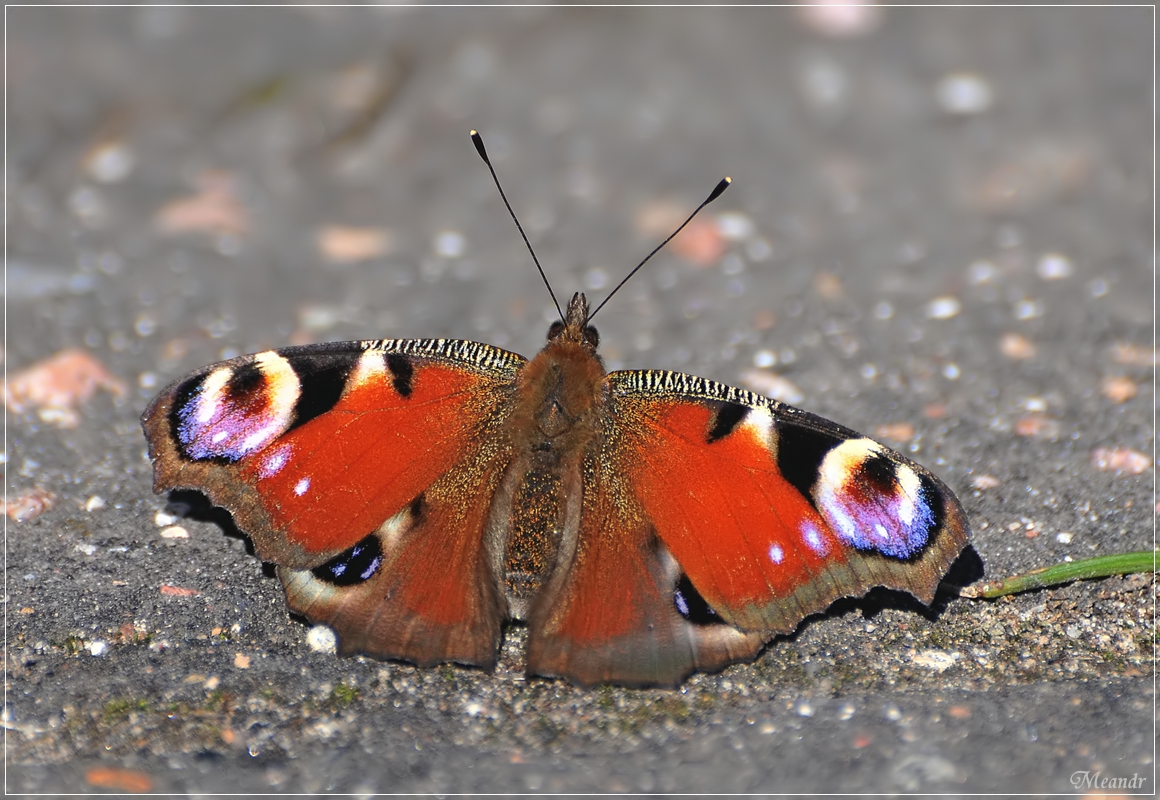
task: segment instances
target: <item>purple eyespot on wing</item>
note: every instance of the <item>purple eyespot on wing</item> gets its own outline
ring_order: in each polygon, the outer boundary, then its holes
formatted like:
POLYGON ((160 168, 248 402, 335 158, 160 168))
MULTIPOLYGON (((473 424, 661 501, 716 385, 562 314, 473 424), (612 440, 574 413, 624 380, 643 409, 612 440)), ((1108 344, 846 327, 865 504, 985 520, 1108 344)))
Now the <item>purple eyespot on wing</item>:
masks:
POLYGON ((868 439, 851 439, 843 442, 828 452, 822 460, 813 494, 818 511, 841 540, 860 550, 872 550, 893 558, 906 559, 915 555, 925 547, 937 526, 937 513, 933 505, 936 495, 928 480, 909 466, 890 459, 882 446, 868 439))
MULTIPOLYGON (((175 434, 183 454, 192 460, 222 459, 232 462, 263 449, 288 429, 293 422, 295 405, 300 393, 299 379, 287 360, 272 351, 255 355, 252 362, 238 367, 222 366, 195 380, 178 392, 173 410, 175 434)), ((280 468, 276 457, 266 467, 273 472, 280 468)))

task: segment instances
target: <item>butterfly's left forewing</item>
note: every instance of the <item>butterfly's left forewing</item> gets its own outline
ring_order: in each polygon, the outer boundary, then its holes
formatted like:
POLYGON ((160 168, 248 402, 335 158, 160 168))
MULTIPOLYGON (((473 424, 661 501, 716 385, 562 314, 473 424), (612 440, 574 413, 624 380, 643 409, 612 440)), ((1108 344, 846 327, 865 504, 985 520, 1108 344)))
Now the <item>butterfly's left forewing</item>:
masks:
POLYGON ((487 665, 494 662, 504 611, 486 541, 486 512, 511 449, 503 433, 515 377, 524 361, 520 356, 478 343, 450 340, 387 340, 316 345, 259 353, 206 367, 166 388, 142 415, 155 467, 155 489, 195 488, 232 513, 239 527, 252 537, 258 556, 278 565, 291 609, 337 630, 341 650, 429 663, 451 660, 487 665))

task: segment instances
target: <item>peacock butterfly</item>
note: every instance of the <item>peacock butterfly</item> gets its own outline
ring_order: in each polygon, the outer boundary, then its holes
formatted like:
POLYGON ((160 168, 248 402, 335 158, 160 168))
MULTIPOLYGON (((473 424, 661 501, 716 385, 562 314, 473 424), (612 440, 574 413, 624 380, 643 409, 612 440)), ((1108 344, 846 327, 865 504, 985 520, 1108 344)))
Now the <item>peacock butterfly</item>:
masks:
MULTIPOLYGON (((692 375, 657 370, 605 372, 587 299, 577 292, 533 360, 478 342, 444 339, 375 340, 288 347, 211 364, 169 385, 141 416, 154 468, 154 490, 195 489, 231 513, 262 559, 277 564, 291 610, 336 631, 340 652, 430 664, 495 665, 505 620, 527 624, 526 670, 533 675, 563 677, 578 684, 675 685, 694 670, 712 671, 754 658, 767 641, 844 596, 860 596, 876 585, 907 591, 929 605, 941 577, 968 543, 968 521, 955 495, 928 470, 852 430, 778 401, 692 375)), ((471 132, 476 148, 496 177, 478 134, 471 132)), ((694 215, 727 187, 725 178, 694 215)))

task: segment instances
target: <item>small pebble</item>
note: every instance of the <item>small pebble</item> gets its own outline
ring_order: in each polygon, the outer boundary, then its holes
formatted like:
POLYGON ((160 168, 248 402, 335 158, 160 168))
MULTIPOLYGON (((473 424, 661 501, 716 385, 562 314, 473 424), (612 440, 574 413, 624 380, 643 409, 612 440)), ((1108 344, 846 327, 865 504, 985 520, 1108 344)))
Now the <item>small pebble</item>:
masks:
POLYGON ((1068 544, 1072 542, 1073 538, 1073 533, 1069 532, 1062 532, 1056 535, 1057 542, 1064 544, 1068 544))
POLYGON ((157 527, 166 527, 171 525, 177 521, 177 517, 164 511, 158 511, 154 517, 154 522, 157 527))
POLYGON ((999 272, 997 268, 992 262, 985 260, 978 260, 969 265, 968 270, 968 281, 974 285, 981 285, 989 283, 997 279, 999 272))
POLYGON ((85 511, 91 512, 105 507, 106 503, 104 499, 97 495, 92 495, 86 501, 84 507, 85 511))
POLYGON ((1000 341, 1000 351, 1009 358, 1016 360, 1024 360, 1034 357, 1037 352, 1036 346, 1023 335, 1016 333, 1007 333, 1000 341))
POLYGON ((755 351, 753 358, 753 363, 756 368, 765 369, 775 366, 777 362, 777 357, 774 351, 766 349, 755 351))
POLYGON ((127 177, 131 172, 135 164, 135 159, 133 151, 124 141, 115 139, 105 141, 98 144, 89 151, 84 160, 84 166, 87 173, 92 179, 102 183, 116 183, 127 177))
POLYGON ((717 223, 718 231, 724 239, 731 241, 742 241, 747 240, 754 235, 756 227, 752 220, 745 214, 738 212, 726 212, 717 216, 717 223))
POLYGON ((939 104, 945 112, 960 115, 969 115, 981 113, 989 109, 992 103, 992 89, 986 79, 976 73, 960 72, 947 75, 938 83, 937 96, 939 104))
POLYGON ((948 319, 958 315, 961 311, 962 306, 958 299, 950 296, 942 296, 930 301, 927 307, 927 316, 931 319, 948 319))
POLYGON ((308 645, 313 651, 323 653, 333 653, 336 651, 337 639, 333 630, 327 626, 321 625, 315 625, 308 631, 306 639, 308 645))
POLYGON ((171 526, 163 529, 160 533, 161 538, 168 539, 188 539, 189 537, 188 531, 184 528, 180 526, 171 526))
POLYGON ((88 648, 92 656, 100 656, 107 652, 109 646, 107 642, 100 640, 89 642, 88 648))
POLYGON ((1103 379, 1101 386, 1102 394, 1114 403, 1121 404, 1135 397, 1138 392, 1137 384, 1131 379, 1125 376, 1113 376, 1103 379))
POLYGON ((1072 273, 1072 266, 1070 261, 1066 256, 1056 253, 1048 253, 1041 257, 1037 264, 1036 271, 1043 280, 1057 280, 1069 277, 1072 273))
POLYGON ((437 255, 447 258, 460 258, 466 251, 466 240, 458 231, 444 230, 436 234, 433 244, 433 248, 437 255))
POLYGON ((971 483, 973 487, 980 490, 984 490, 998 487, 1002 482, 996 477, 991 475, 983 474, 972 477, 971 483))
POLYGON ((1037 318, 1043 315, 1044 311, 1043 305, 1040 301, 1032 299, 1024 299, 1016 303, 1014 307, 1014 315, 1016 319, 1023 321, 1037 318))

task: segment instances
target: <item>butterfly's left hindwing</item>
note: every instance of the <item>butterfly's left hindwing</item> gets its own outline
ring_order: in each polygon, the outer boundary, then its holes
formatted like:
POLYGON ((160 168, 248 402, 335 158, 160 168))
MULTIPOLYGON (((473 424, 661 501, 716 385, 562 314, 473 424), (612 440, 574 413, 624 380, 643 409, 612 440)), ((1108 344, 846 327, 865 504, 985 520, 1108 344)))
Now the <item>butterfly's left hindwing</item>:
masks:
POLYGON ((279 565, 291 608, 337 629, 344 650, 429 663, 450 660, 489 665, 494 661, 504 611, 485 541, 486 508, 512 448, 502 432, 514 379, 525 359, 483 344, 451 340, 386 340, 315 345, 259 353, 208 366, 171 385, 155 399, 142 417, 155 469, 155 490, 196 489, 232 513, 239 527, 251 537, 260 558, 279 565))

